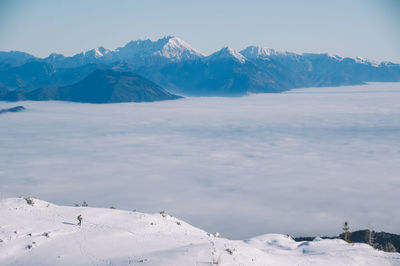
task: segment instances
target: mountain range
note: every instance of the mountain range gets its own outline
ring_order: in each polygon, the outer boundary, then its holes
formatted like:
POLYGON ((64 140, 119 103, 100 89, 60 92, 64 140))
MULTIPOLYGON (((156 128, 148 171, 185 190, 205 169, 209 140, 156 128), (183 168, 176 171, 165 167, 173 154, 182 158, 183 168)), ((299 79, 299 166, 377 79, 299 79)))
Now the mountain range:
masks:
POLYGON ((168 36, 155 41, 147 40, 131 41, 124 46, 113 50, 100 47, 68 57, 54 53, 45 58, 38 58, 24 52, 0 52, 0 85, 10 90, 21 90, 26 91, 42 88, 52 88, 72 85, 82 80, 97 69, 111 69, 115 71, 134 73, 152 81, 172 93, 183 95, 202 96, 239 96, 251 93, 280 92, 296 88, 363 84, 367 82, 391 82, 400 81, 400 64, 385 62, 378 63, 373 61, 361 58, 347 58, 335 55, 321 54, 282 52, 262 47, 250 46, 240 52, 229 47, 225 47, 207 56, 192 47, 187 43, 176 37, 168 36))

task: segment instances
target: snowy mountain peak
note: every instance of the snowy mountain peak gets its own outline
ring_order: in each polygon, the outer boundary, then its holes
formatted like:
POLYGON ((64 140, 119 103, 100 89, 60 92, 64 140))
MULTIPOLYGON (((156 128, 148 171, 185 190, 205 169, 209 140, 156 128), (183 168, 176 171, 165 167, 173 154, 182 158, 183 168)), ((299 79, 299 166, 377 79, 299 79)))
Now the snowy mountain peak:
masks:
POLYGON ((100 57, 105 55, 109 53, 110 51, 111 50, 105 49, 105 48, 101 46, 102 47, 99 47, 94 49, 95 55, 96 55, 100 57))
POLYGON ((210 60, 229 59, 233 59, 240 62, 240 63, 244 63, 248 60, 244 56, 232 48, 228 46, 227 46, 212 54, 207 58, 210 60))
POLYGON ((94 58, 96 59, 102 57, 110 52, 110 50, 106 49, 103 47, 98 47, 81 53, 81 54, 84 57, 94 58))
POLYGON ((273 49, 257 46, 250 46, 239 52, 247 58, 252 58, 250 59, 257 58, 264 59, 268 59, 272 56, 296 56, 297 54, 289 52, 285 52, 277 51, 273 49))
POLYGON ((354 59, 357 63, 364 64, 377 67, 378 65, 379 67, 380 63, 376 61, 365 58, 358 56, 354 59))
POLYGON ((179 38, 177 37, 170 36, 166 38, 168 40, 166 44, 162 47, 161 51, 159 51, 161 56, 168 58, 174 58, 182 60, 189 59, 193 59, 197 58, 204 57, 204 55, 179 38))
POLYGON ((344 58, 344 57, 334 54, 329 53, 327 54, 328 56, 329 57, 338 61, 342 61, 344 58))
POLYGON ((205 56, 187 43, 183 41, 177 37, 172 36, 168 36, 155 41, 151 41, 150 39, 144 40, 132 41, 127 44, 123 47, 117 48, 117 52, 119 55, 119 57, 132 58, 138 58, 150 57, 155 56, 169 59, 173 61, 177 61, 195 59, 200 58, 205 56))
POLYGON ((245 50, 240 51, 241 54, 248 58, 267 58, 272 55, 276 55, 278 52, 273 49, 266 48, 264 47, 254 46, 250 46, 244 49, 245 50))

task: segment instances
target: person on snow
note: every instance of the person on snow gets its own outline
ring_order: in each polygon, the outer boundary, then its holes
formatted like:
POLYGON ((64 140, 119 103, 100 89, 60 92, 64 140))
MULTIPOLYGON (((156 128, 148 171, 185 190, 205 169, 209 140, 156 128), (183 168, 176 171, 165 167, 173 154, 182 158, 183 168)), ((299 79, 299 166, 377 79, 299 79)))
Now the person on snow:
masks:
POLYGON ((82 220, 82 215, 81 214, 77 217, 78 221, 78 224, 77 225, 81 226, 82 220))

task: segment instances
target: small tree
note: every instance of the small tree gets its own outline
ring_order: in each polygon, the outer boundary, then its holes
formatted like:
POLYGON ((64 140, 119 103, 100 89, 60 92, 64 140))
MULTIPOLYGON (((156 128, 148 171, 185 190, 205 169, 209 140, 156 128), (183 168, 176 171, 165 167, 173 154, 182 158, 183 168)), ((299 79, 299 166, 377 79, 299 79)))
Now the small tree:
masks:
POLYGON ((368 244, 373 247, 374 247, 375 243, 374 245, 375 239, 375 233, 372 229, 368 229, 367 231, 368 235, 367 234, 368 240, 368 244))
POLYGON ((24 198, 27 204, 33 206, 34 204, 34 203, 33 199, 29 198, 24 198))
POLYGON ((384 247, 383 250, 387 252, 396 252, 396 249, 392 243, 387 242, 384 247))
POLYGON ((347 221, 345 221, 343 227, 344 235, 344 239, 345 241, 350 243, 351 241, 350 239, 350 235, 351 233, 349 229, 350 229, 347 221))

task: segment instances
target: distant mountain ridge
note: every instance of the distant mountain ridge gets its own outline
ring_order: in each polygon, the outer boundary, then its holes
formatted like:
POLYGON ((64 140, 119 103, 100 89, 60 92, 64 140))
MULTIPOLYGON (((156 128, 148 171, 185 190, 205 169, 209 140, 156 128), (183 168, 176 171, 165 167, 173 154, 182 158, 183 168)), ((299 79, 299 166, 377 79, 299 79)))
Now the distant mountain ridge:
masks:
POLYGON ((250 46, 239 52, 229 47, 225 47, 211 54, 206 56, 177 37, 169 36, 155 41, 147 40, 131 41, 124 46, 113 50, 100 47, 68 57, 54 53, 45 58, 37 58, 23 52, 0 52, 0 85, 10 89, 28 90, 44 87, 56 87, 70 85, 79 81, 96 69, 112 69, 118 71, 126 71, 136 73, 158 84, 169 91, 185 95, 204 96, 238 96, 250 93, 273 92, 280 92, 295 88, 363 84, 367 82, 391 82, 400 81, 400 64, 385 62, 380 63, 358 57, 354 58, 346 58, 335 55, 321 54, 281 52, 264 47, 250 46))
POLYGON ((29 91, 5 91, 0 92, 0 100, 13 101, 29 100, 38 101, 56 100, 89 103, 107 103, 130 102, 147 102, 165 100, 172 100, 182 98, 168 92, 152 82, 138 75, 128 72, 118 72, 111 70, 96 70, 81 81, 75 84, 63 87, 49 88, 41 88, 29 91))

